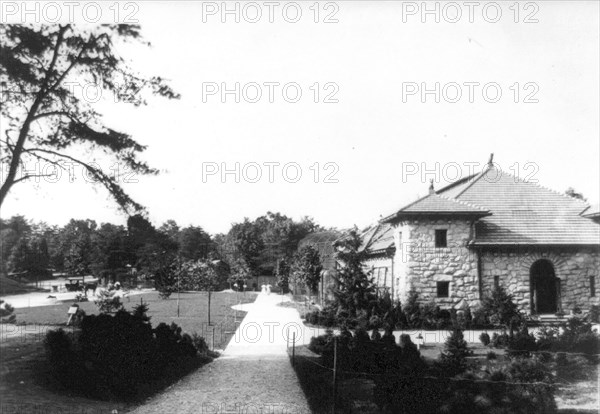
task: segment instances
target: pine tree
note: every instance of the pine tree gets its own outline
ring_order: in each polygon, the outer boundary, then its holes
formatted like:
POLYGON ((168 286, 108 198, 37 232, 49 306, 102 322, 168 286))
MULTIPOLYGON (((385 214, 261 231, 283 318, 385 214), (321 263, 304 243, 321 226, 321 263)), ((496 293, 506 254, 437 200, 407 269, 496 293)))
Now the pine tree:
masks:
POLYGON ((442 368, 447 376, 453 376, 464 372, 467 368, 467 364, 466 357, 470 355, 471 353, 464 338, 463 333, 460 329, 455 329, 445 343, 444 351, 442 353, 442 368))
POLYGON ((501 286, 497 286, 492 292, 490 296, 484 298, 482 302, 482 311, 489 319, 492 324, 505 327, 510 330, 510 336, 513 337, 514 327, 519 325, 522 321, 522 316, 517 306, 513 300, 513 296, 507 293, 505 289, 501 286))
POLYGON ((360 249, 362 241, 355 227, 349 234, 349 235, 337 243, 336 259, 341 265, 337 272, 335 279, 337 283, 337 288, 333 291, 338 308, 347 312, 350 317, 356 317, 358 312, 362 310, 369 312, 375 304, 377 300, 373 281, 365 271, 363 267, 363 263, 366 258, 366 253, 360 249))

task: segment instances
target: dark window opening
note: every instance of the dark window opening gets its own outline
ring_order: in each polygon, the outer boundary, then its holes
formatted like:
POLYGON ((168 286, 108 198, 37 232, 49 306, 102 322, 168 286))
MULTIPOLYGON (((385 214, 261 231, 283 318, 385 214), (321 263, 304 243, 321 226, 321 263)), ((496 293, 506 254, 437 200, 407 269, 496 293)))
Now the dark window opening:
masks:
POLYGON ((590 276, 589 280, 590 282, 590 296, 592 297, 596 297, 595 276, 590 276))
POLYGON ((437 282, 437 297, 440 298, 445 298, 449 297, 449 286, 450 282, 437 282))
POLYGON ((499 281, 499 276, 494 276, 494 288, 498 288, 500 284, 499 281))
POLYGON ((435 247, 438 248, 443 248, 447 247, 447 230, 443 229, 439 229, 441 230, 435 230, 435 247))

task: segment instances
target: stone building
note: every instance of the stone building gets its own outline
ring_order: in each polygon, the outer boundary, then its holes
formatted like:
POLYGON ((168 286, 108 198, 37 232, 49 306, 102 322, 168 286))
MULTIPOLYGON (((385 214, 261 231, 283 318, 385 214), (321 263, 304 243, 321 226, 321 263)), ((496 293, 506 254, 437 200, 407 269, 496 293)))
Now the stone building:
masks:
POLYGON ((393 297, 403 300, 411 287, 417 288, 423 301, 434 300, 441 308, 477 306, 481 298, 492 290, 495 285, 502 285, 513 295, 523 311, 533 314, 554 314, 561 311, 568 313, 576 307, 586 310, 593 304, 600 304, 596 289, 600 266, 600 227, 597 208, 593 208, 583 201, 523 180, 500 170, 491 161, 482 172, 462 179, 437 191, 431 186, 428 195, 404 207, 363 233, 364 247, 372 257, 365 265, 371 268, 379 286, 392 292, 393 297))

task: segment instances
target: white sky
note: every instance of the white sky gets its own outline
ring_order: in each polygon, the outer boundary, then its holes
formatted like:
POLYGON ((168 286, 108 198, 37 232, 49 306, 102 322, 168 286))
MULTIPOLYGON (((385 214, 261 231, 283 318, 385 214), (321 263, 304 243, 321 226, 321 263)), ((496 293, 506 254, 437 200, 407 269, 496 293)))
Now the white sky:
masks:
MULTIPOLYGON (((475 10, 473 23, 469 23, 468 8, 463 5, 460 23, 434 22, 434 15, 422 24, 420 14, 402 17, 403 2, 337 2, 336 24, 314 23, 311 2, 301 4, 303 14, 298 24, 287 23, 282 16, 283 1, 275 10, 274 23, 268 23, 268 8, 262 5, 263 17, 258 23, 234 22, 232 16, 223 24, 219 15, 202 17, 202 2, 140 2, 136 16, 153 48, 128 48, 121 51, 138 69, 167 78, 182 96, 181 100, 150 99, 148 107, 137 108, 103 101, 100 106, 108 126, 131 133, 138 141, 149 146, 142 158, 164 172, 158 177, 136 177, 139 182, 124 185, 134 199, 147 207, 152 221, 157 225, 170 218, 182 225, 200 225, 210 232, 227 232, 231 223, 277 210, 296 219, 307 214, 324 226, 364 226, 426 193, 429 178, 435 178, 437 189, 445 183, 443 176, 416 174, 403 181, 403 162, 434 170, 435 163, 448 164, 485 163, 492 151, 500 168, 536 179, 543 185, 562 192, 571 185, 596 204, 599 198, 599 2, 537 2, 536 23, 515 23, 511 2, 500 2, 503 14, 498 23, 487 23, 482 14, 483 1, 475 10), (234 102, 231 95, 224 104, 218 95, 202 98, 202 84, 209 82, 244 85, 250 82, 299 83, 303 95, 298 103, 286 103, 277 87, 273 104, 268 102, 266 85, 259 103, 234 102), (407 81, 426 85, 472 82, 500 84, 503 96, 498 103, 485 102, 479 85, 470 104, 466 85, 459 103, 435 102, 431 94, 423 104, 418 95, 402 99, 402 87, 407 81), (232 174, 223 182, 218 174, 202 180, 202 163, 224 163, 232 170, 235 164, 278 162, 272 184, 265 165, 259 183, 237 182, 232 174), (314 103, 310 86, 317 82, 321 85, 320 101, 324 99, 323 85, 329 81, 338 85, 337 103, 314 103), (287 182, 282 175, 283 164, 297 162, 303 170, 298 183, 287 182), (324 163, 336 163, 338 183, 324 183, 324 163), (529 91, 522 86, 529 82, 538 84, 537 103, 522 103, 529 91), (515 104, 511 85, 520 82, 520 102, 515 104), (310 166, 319 161, 321 173, 317 184, 310 166), (527 162, 536 163, 536 169, 524 167, 527 162)), ((3 218, 18 213, 54 224, 63 224, 72 217, 124 223, 125 219, 103 189, 86 185, 79 170, 72 184, 65 175, 58 183, 20 184, 14 187, 2 211, 3 218)), ((519 21, 535 10, 521 3, 519 21)), ((321 2, 321 20, 328 11, 321 2)), ((108 171, 110 162, 101 163, 108 171)))

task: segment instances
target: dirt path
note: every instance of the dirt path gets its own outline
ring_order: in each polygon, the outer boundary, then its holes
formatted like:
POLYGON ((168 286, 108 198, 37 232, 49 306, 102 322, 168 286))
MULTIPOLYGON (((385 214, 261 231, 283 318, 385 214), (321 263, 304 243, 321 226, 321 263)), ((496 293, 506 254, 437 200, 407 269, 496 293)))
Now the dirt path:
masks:
POLYGON ((239 305, 239 309, 248 312, 220 358, 195 372, 131 412, 136 414, 157 413, 198 413, 213 414, 230 413, 298 414, 310 413, 308 404, 287 356, 288 334, 291 339, 294 331, 299 340, 302 323, 296 310, 277 306, 282 301, 282 297, 274 294, 260 294, 253 304, 239 305))

